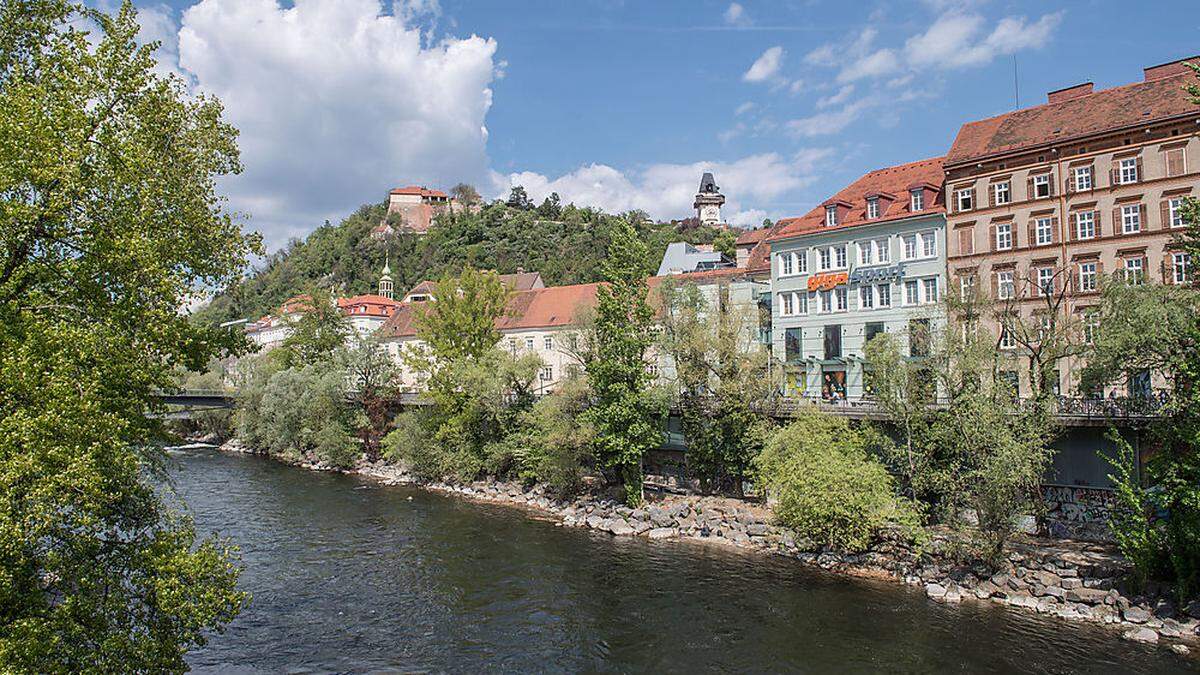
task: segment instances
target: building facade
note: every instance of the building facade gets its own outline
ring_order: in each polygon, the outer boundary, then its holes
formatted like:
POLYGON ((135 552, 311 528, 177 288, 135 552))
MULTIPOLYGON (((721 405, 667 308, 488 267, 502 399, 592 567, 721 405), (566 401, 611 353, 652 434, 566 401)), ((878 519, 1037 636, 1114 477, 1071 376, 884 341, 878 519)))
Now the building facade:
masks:
MULTIPOLYGON (((1137 283, 1182 283, 1191 276, 1191 263, 1174 242, 1183 225, 1179 209, 1184 198, 1198 195, 1200 184, 1200 108, 1191 103, 1183 89, 1191 74, 1179 61, 1145 69, 1143 81, 1096 92, 1091 82, 1049 93, 1046 104, 964 124, 945 160, 947 201, 948 265, 954 293, 976 293, 1016 307, 1029 325, 1050 321, 1051 312, 1086 332, 1105 275, 1116 274, 1137 283)), ((999 344, 1013 353, 1012 375, 1024 396, 1032 391, 1024 356, 1005 329, 993 321, 999 344)), ((1079 362, 1067 359, 1049 384, 1063 394, 1078 394, 1079 362)), ((1150 385, 1147 380, 1128 383, 1127 393, 1150 385)))
POLYGON ((924 353, 930 333, 943 322, 938 304, 946 287, 945 217, 940 185, 943 171, 941 157, 870 172, 803 217, 781 221, 769 238, 771 269, 773 359, 782 366, 784 394, 836 401, 861 399, 866 395, 864 347, 876 334, 896 334, 906 354, 919 357, 924 353))
POLYGON ((715 226, 722 222, 720 210, 725 201, 725 197, 720 192, 712 173, 705 172, 702 176, 698 192, 695 197, 693 206, 696 212, 697 217, 702 225, 715 226))

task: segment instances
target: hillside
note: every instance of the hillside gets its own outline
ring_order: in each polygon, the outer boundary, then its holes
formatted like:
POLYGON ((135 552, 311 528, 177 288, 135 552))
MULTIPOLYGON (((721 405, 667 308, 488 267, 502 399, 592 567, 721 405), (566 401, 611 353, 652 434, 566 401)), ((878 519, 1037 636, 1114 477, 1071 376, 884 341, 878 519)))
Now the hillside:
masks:
POLYGON ((466 264, 510 274, 519 268, 540 272, 547 286, 598 281, 599 266, 607 252, 612 224, 617 217, 637 217, 638 230, 651 251, 645 263, 646 274, 654 273, 668 242, 684 240, 694 243, 710 243, 720 230, 687 222, 657 224, 635 214, 610 215, 594 209, 552 205, 548 202, 537 208, 516 208, 497 200, 476 212, 440 216, 427 235, 398 234, 381 241, 370 237, 371 230, 386 216, 386 203, 364 205, 337 225, 325 224, 302 241, 295 241, 273 254, 248 278, 214 298, 210 304, 196 313, 196 320, 217 322, 245 318, 254 319, 270 312, 286 299, 315 284, 344 296, 374 291, 386 254, 389 258, 398 296, 423 279, 435 279, 466 264))

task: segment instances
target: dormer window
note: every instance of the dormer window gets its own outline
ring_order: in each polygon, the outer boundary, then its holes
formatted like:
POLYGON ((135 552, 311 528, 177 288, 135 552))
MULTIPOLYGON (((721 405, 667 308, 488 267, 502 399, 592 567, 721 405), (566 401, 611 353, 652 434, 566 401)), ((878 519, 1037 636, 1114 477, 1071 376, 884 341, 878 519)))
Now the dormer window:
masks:
POLYGON ((837 209, 836 205, 831 205, 826 207, 825 225, 828 227, 832 227, 837 225, 837 209))
POLYGON ((875 219, 879 217, 879 200, 876 196, 871 198, 868 198, 867 203, 866 217, 869 219, 875 219))
POLYGON ((910 191, 910 211, 915 212, 923 211, 924 206, 924 197, 922 189, 915 189, 910 191))

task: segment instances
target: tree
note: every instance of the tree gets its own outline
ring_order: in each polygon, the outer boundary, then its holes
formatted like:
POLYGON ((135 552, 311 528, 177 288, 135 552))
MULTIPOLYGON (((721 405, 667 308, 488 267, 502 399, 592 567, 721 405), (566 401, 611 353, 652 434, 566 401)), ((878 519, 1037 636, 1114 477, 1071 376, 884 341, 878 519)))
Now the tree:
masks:
POLYGON ((723 229, 717 234, 712 243, 713 249, 732 261, 737 259, 736 244, 737 237, 733 231, 728 229, 723 229))
POLYGON ((476 206, 482 201, 480 195, 473 185, 460 182, 451 189, 450 194, 456 201, 465 206, 476 206))
POLYGON ((561 201, 559 196, 556 192, 552 192, 542 203, 536 210, 537 215, 542 218, 554 219, 559 217, 561 213, 561 201))
POLYGON ((648 291, 643 269, 646 258, 646 248, 629 222, 621 220, 615 227, 607 258, 602 267, 605 284, 598 289, 594 326, 589 336, 585 367, 595 403, 587 412, 587 422, 595 429, 596 458, 606 467, 616 472, 624 486, 626 500, 631 506, 642 501, 642 460, 645 452, 658 446, 662 439, 660 426, 661 404, 651 391, 646 359, 654 338, 652 329, 653 311, 647 299, 648 291))
POLYGON ((1081 354, 1084 350, 1083 319, 1078 315, 1067 311, 1070 286, 1070 273, 1067 267, 1054 270, 1049 279, 1038 281, 1031 279, 1014 279, 1014 289, 1007 299, 993 299, 990 304, 980 297, 950 301, 959 305, 953 309, 961 314, 974 312, 978 315, 991 315, 1000 327, 1001 336, 1006 335, 1021 355, 1025 357, 1031 391, 1034 399, 1046 399, 1058 395, 1059 375, 1057 368, 1063 360, 1081 354), (1027 314, 1022 308, 1022 299, 1028 297, 1039 298, 1038 307, 1027 314))
POLYGON ((310 365, 331 360, 338 349, 342 348, 350 334, 351 328, 329 292, 315 287, 301 297, 300 317, 291 324, 291 333, 276 352, 285 367, 310 365))
POLYGON ((495 324, 505 311, 510 292, 495 273, 466 267, 458 277, 445 277, 436 286, 434 297, 437 301, 426 303, 417 316, 417 337, 429 347, 433 359, 447 362, 464 358, 478 358, 497 344, 501 336, 495 324))
POLYGON ((509 196, 506 201, 506 205, 511 208, 523 210, 529 210, 534 207, 524 187, 519 185, 512 188, 509 196))
POLYGON ((727 489, 740 494, 752 458, 760 450, 769 425, 765 407, 772 390, 766 374, 767 353, 758 343, 758 308, 747 299, 737 304, 728 285, 713 285, 703 289, 694 284, 675 285, 665 281, 661 291, 663 316, 660 346, 672 363, 665 371, 673 374, 673 387, 688 448, 687 458, 689 471, 698 477, 707 489, 727 489))
POLYGON ((357 341, 339 354, 342 368, 346 371, 351 393, 364 418, 359 426, 358 433, 368 460, 374 462, 380 458, 380 441, 394 412, 393 408, 399 393, 399 371, 394 360, 376 341, 367 339, 357 341))
POLYGON ((117 671, 183 671, 185 653, 235 616, 247 598, 236 589, 235 552, 222 540, 198 537, 189 521, 165 503, 157 487, 164 456, 151 441, 158 428, 144 413, 159 408, 154 391, 173 386, 178 366, 197 371, 220 353, 246 348, 235 330, 191 322, 178 310, 193 293, 231 284, 260 245, 240 231, 214 189, 218 177, 240 171, 235 130, 223 121, 220 103, 210 97, 189 95, 183 83, 154 73, 153 45, 138 46, 136 11, 127 1, 113 17, 69 1, 29 0, 0 3, 0 515, 0 670, 16 672, 117 671))

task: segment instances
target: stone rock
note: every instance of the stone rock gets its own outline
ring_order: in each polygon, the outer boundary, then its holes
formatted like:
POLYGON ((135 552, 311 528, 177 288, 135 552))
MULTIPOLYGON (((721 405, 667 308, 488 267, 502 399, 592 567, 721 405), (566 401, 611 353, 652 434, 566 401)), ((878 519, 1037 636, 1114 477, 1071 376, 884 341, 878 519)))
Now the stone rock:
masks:
POLYGON ((942 599, 946 604, 959 604, 963 600, 960 588, 956 586, 952 586, 947 590, 942 599))
POLYGON ((1190 649, 1186 645, 1180 644, 1171 644, 1170 649, 1175 653, 1181 655, 1186 655, 1190 653, 1190 649))
POLYGON ((673 528, 665 527, 657 527, 648 531, 647 536, 653 540, 658 540, 674 538, 676 536, 676 532, 673 528))
POLYGON ((1005 600, 1006 604, 1012 606, 1030 608, 1036 608, 1038 604, 1038 600, 1031 596, 1028 592, 1022 591, 1012 594, 1005 600))
POLYGON ((1070 601, 1091 604, 1102 603, 1107 594, 1104 590, 1082 587, 1065 591, 1065 598, 1070 601))
POLYGON ((1063 599, 1065 596, 1065 590, 1059 586, 1047 586, 1042 589, 1042 595, 1059 599, 1063 599))
POLYGON ((770 527, 764 523, 756 522, 747 526, 746 531, 749 536, 764 536, 770 532, 770 527))
POLYGON ((589 527, 595 529, 600 529, 604 523, 604 519, 598 515, 592 514, 587 517, 584 522, 589 527))
POLYGON ((999 587, 1003 587, 1007 585, 1009 579, 1009 575, 1004 573, 996 573, 991 577, 990 581, 994 584, 999 587))
POLYGON ((1200 619, 1200 600, 1193 600, 1186 605, 1183 609, 1183 612, 1194 619, 1200 619))
POLYGON ((624 520, 616 517, 610 524, 608 530, 611 533, 616 536, 629 536, 635 534, 635 529, 624 520))
POLYGON ((937 600, 941 600, 946 596, 948 589, 940 584, 936 583, 930 583, 925 586, 925 591, 928 597, 937 600))
POLYGON ((1184 626, 1174 619, 1163 619, 1162 626, 1158 627, 1157 630, 1162 637, 1178 637, 1184 634, 1185 630, 1184 626))
POLYGON ((1059 585, 1065 590, 1070 590, 1080 588, 1083 586, 1082 581, 1078 578, 1063 578, 1059 585))
POLYGON ((1026 534, 1033 535, 1037 534, 1037 522, 1035 518, 1027 515, 1019 517, 1016 524, 1016 531, 1026 534))
POLYGON ((1130 629, 1123 634, 1123 638, 1127 640, 1151 644, 1157 643, 1159 639, 1158 633, 1151 629, 1143 627, 1130 629))
POLYGON ((1147 622, 1151 617, 1151 613, 1145 608, 1137 606, 1130 606, 1122 611, 1122 615, 1125 620, 1132 623, 1143 624, 1147 622))
POLYGON ((997 590, 997 586, 990 581, 984 581, 973 589, 973 593, 977 599, 987 599, 997 590))

